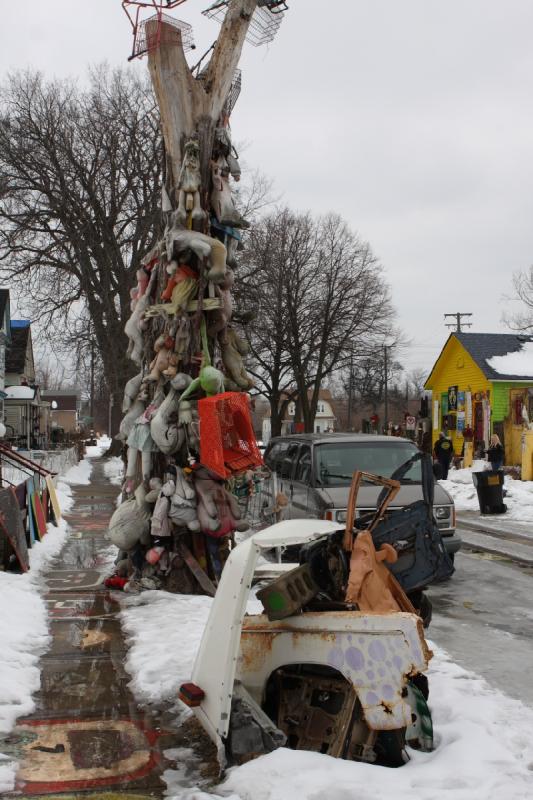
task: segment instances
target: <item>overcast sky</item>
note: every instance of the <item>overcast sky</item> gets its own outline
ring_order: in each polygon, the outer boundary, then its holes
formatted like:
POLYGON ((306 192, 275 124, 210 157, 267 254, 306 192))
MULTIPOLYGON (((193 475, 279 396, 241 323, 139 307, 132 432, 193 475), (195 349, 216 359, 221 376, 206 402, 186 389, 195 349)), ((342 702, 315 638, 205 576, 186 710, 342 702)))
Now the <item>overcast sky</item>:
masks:
MULTIPOLYGON (((248 143, 246 162, 274 178, 277 192, 294 208, 316 212, 339 211, 370 244, 386 268, 400 325, 413 342, 402 358, 407 368, 431 366, 447 337, 443 316, 445 312, 473 312, 473 332, 507 331, 501 320, 505 294, 512 294, 512 273, 533 264, 533 3, 529 0, 297 0, 289 0, 290 9, 273 44, 257 49, 247 45, 242 57, 243 90, 231 120, 234 138, 248 143)), ((131 48, 130 29, 119 0, 29 0, 11 4, 3 1, 0 28, 0 71, 36 66, 49 76, 83 75, 87 65, 107 60, 111 65, 124 65, 131 48)), ((194 25, 198 58, 218 34, 218 25, 199 14, 211 0, 190 0, 170 13, 194 25)), ((136 61, 133 68, 146 70, 146 61, 136 61)))

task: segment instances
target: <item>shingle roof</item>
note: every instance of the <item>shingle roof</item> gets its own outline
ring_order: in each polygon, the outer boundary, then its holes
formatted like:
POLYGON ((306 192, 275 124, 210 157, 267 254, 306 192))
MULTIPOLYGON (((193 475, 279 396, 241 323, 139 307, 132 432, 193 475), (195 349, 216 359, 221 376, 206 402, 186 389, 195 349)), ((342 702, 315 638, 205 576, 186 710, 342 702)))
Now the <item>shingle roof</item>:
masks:
POLYGON ((488 364, 487 360, 495 356, 503 356, 509 353, 521 350, 524 342, 533 342, 533 336, 518 334, 462 333, 452 333, 468 352, 482 371, 488 380, 509 380, 522 381, 533 380, 533 369, 531 375, 509 375, 498 372, 488 364))
POLYGON ((7 351, 5 369, 7 373, 23 374, 25 366, 28 340, 30 333, 30 326, 20 327, 11 325, 11 343, 7 351))

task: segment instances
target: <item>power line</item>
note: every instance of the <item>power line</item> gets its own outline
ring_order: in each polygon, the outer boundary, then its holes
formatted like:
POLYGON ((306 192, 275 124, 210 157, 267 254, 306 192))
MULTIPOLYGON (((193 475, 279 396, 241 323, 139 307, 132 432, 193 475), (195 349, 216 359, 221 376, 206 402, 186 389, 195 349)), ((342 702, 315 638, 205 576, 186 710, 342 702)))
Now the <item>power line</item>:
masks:
MULTIPOLYGON (((472 313, 457 312, 455 313, 448 313, 444 314, 444 318, 451 317, 455 319, 455 323, 445 323, 445 326, 449 328, 455 328, 455 332, 462 332, 461 322, 463 317, 471 317, 472 313)), ((473 323, 464 323, 462 327, 471 327, 473 323)))

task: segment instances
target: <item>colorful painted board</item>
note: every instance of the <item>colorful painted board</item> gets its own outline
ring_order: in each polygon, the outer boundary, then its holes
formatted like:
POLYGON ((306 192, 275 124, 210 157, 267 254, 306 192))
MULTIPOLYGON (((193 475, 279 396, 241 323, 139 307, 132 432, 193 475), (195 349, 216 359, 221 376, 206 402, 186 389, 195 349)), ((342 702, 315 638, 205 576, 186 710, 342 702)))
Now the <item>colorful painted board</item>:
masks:
POLYGON ((37 527, 34 520, 34 515, 32 509, 32 498, 34 491, 34 483, 32 478, 28 478, 26 482, 26 502, 28 526, 30 541, 30 546, 40 538, 37 527))
POLYGON ((38 493, 34 493, 31 499, 32 509, 40 540, 47 534, 47 527, 46 520, 40 497, 38 493))
POLYGON ((54 520, 56 525, 58 525, 61 518, 61 511, 54 484, 51 476, 46 476, 46 482, 54 520))
POLYGON ((48 522, 49 518, 49 499, 48 492, 47 488, 43 488, 41 492, 42 505, 45 518, 45 521, 48 522))
POLYGON ((29 559, 25 533, 21 513, 15 493, 11 488, 0 488, 0 535, 6 536, 15 553, 21 568, 25 572, 29 570, 29 559))

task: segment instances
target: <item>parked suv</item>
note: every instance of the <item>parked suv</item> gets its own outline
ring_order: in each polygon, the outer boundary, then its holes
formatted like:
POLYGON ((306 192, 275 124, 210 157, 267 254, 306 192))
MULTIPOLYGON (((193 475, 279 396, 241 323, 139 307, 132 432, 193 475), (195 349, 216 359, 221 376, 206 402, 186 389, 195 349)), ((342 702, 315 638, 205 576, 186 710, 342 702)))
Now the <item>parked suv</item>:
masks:
MULTIPOLYGON (((265 451, 265 462, 272 471, 275 484, 272 488, 274 493, 283 492, 289 500, 284 518, 322 518, 343 524, 346 520, 348 498, 353 472, 358 469, 388 478, 403 464, 419 452, 412 441, 396 437, 340 433, 336 434, 304 434, 272 438, 265 451)), ((453 500, 440 484, 435 483, 433 511, 446 551, 452 558, 462 545, 455 531, 455 510, 453 500)), ((390 507, 390 511, 398 510, 423 498, 421 461, 416 461, 401 480, 401 488, 390 507)), ((357 497, 357 514, 376 510, 380 488, 363 482, 357 497)))

